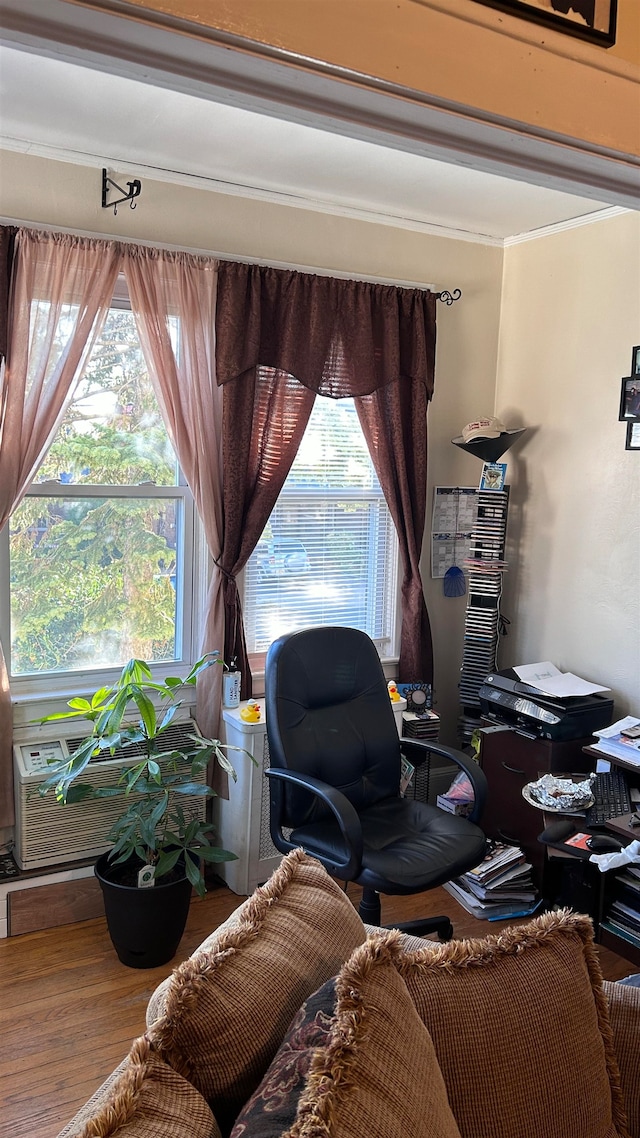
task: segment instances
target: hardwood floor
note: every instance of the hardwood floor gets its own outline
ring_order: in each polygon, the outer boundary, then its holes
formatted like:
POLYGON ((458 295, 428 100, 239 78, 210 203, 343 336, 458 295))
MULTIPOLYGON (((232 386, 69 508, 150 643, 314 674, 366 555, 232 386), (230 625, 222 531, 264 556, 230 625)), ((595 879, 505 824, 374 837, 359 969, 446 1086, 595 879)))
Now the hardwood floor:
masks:
MULTIPOLYGON (((241 899, 223 886, 211 889, 203 900, 192 903, 186 930, 176 957, 170 964, 151 970, 133 970, 120 964, 111 945, 103 917, 0 941, 0 1007, 2 1018, 2 1056, 0 1060, 0 1135, 4 1138, 53 1138, 127 1053, 132 1040, 144 1030, 146 1003, 157 984, 233 911, 241 899)), ((413 897, 383 899, 383 920, 387 923, 440 912, 451 916, 457 938, 496 933, 507 924, 478 921, 464 912, 443 888, 413 897)), ((602 947, 600 954, 604 978, 615 980, 638 970, 628 962, 602 947)), ((359 889, 350 886, 349 895, 357 905, 359 889)))

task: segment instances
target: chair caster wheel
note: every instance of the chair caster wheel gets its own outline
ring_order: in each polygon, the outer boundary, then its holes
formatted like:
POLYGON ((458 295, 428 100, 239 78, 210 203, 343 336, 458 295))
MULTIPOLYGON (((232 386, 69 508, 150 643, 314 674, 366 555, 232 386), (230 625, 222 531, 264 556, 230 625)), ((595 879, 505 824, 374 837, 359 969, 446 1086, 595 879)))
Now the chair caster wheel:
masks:
POLYGON ((447 923, 449 924, 438 929, 438 938, 440 941, 447 942, 453 938, 453 934, 454 930, 451 922, 447 923))

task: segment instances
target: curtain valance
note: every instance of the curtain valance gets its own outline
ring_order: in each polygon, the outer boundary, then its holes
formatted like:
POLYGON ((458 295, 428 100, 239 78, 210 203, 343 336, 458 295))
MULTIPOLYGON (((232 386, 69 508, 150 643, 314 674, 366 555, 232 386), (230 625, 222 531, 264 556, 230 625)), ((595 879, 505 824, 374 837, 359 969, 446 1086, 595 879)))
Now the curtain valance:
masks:
POLYGON ((437 293, 246 264, 220 261, 218 265, 217 334, 216 360, 217 382, 223 385, 261 365, 294 375, 300 383, 321 395, 336 398, 366 396, 401 378, 423 383, 430 400, 433 388, 437 293))

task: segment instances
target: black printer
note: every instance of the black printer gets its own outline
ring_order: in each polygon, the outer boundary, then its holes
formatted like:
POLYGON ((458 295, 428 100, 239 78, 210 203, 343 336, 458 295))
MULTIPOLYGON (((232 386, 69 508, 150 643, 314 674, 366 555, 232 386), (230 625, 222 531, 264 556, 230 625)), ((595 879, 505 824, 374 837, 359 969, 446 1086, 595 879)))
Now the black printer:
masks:
POLYGON ((613 700, 598 694, 583 696, 555 698, 544 694, 537 689, 521 681, 511 668, 488 674, 480 687, 479 696, 482 715, 495 722, 511 726, 525 734, 557 741, 564 741, 588 737, 595 731, 610 725, 613 717, 613 700))

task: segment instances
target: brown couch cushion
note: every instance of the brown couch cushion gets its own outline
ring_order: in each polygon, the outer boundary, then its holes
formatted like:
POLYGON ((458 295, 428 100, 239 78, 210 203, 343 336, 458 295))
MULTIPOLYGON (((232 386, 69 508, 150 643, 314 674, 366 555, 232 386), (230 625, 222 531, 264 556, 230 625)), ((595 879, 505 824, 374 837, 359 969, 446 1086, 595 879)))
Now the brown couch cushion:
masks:
POLYGON ((164 1015, 148 1030, 161 1056, 201 1092, 211 1107, 223 1132, 229 1129, 240 1108, 256 1088, 281 1043, 295 1013, 307 997, 340 969, 355 947, 365 940, 364 926, 346 895, 319 863, 297 849, 287 856, 266 884, 256 890, 237 925, 227 929, 206 952, 198 952, 174 971, 166 996, 164 1015))
POLYGON ((621 1077, 623 1095, 626 1108, 629 1132, 635 1138, 640 1138, 640 987, 633 987, 604 981, 603 988, 607 999, 616 1055, 621 1077))
POLYGON ((485 938, 450 942, 425 951, 405 953, 397 946, 397 966, 432 1037, 453 1110, 463 1138, 614 1138, 628 1134, 607 1006, 589 918, 563 911, 546 914, 524 925, 485 938))
POLYGON ((446 1090, 429 1033, 421 1022, 384 939, 376 937, 357 949, 337 977, 312 996, 295 1019, 286 1038, 256 1093, 241 1113, 232 1132, 231 1138, 372 1138, 461 1138, 448 1103, 446 1090))
POLYGON ((105 1095, 99 1103, 95 1103, 89 1117, 83 1122, 80 1114, 74 1121, 78 1127, 73 1132, 79 1138, 176 1138, 220 1138, 220 1132, 210 1108, 196 1089, 157 1056, 147 1037, 143 1036, 133 1042, 126 1064, 117 1078, 111 1082, 105 1095))

